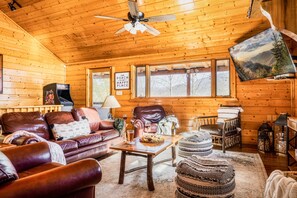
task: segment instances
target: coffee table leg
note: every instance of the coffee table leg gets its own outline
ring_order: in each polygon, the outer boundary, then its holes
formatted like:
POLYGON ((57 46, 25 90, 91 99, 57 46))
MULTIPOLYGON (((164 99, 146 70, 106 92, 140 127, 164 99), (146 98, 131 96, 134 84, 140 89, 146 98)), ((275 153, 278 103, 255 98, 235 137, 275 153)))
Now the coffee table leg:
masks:
POLYGON ((122 151, 121 156, 120 169, 119 178, 119 182, 118 182, 119 184, 123 184, 124 180, 125 168, 126 155, 126 151, 122 151))
POLYGON ((176 167, 176 147, 174 146, 171 147, 172 153, 172 166, 175 167, 176 167))
POLYGON ((154 191, 155 187, 154 189, 153 176, 153 171, 152 173, 153 167, 153 157, 152 155, 148 155, 147 160, 147 183, 149 191, 154 191))

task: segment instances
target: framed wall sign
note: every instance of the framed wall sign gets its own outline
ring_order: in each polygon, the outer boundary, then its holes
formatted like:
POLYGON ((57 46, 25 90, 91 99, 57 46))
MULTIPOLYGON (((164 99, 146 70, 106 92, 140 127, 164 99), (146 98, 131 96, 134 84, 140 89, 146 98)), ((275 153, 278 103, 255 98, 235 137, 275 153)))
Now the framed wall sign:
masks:
POLYGON ((130 89, 130 72, 116 72, 115 75, 115 89, 118 90, 130 89))

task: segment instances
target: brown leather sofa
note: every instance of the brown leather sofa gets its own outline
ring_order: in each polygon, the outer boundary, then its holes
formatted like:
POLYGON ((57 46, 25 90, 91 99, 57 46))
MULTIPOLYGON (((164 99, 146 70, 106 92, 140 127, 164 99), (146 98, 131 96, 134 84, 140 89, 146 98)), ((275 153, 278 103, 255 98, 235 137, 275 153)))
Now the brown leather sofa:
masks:
POLYGON ((101 181, 102 175, 100 164, 95 159, 86 159, 66 165, 64 165, 51 161, 51 156, 49 150, 48 144, 44 142, 40 142, 38 143, 10 148, 0 152, 0 198, 14 198, 18 197, 27 198, 57 198, 61 197, 66 198, 74 197, 81 198, 90 198, 95 197, 95 185, 101 181))
MULTIPOLYGON (((92 108, 77 108, 70 112, 51 112, 47 113, 43 116, 40 112, 13 112, 2 114, 1 121, 4 135, 12 133, 21 130, 23 130, 34 133, 47 140, 54 141, 61 146, 65 155, 67 163, 73 162, 81 159, 90 157, 95 158, 99 157, 105 154, 109 151, 109 146, 116 143, 119 143, 122 139, 119 132, 114 128, 112 123, 103 121, 100 118, 96 109, 92 108), (56 140, 52 132, 51 127, 55 124, 67 124, 74 121, 78 121, 82 119, 82 117, 86 117, 88 119, 91 130, 90 134, 63 140, 56 140)), ((30 143, 39 142, 33 137, 20 137, 11 142, 18 145, 22 145, 30 143)))
POLYGON ((134 108, 133 113, 133 118, 131 122, 134 127, 135 133, 134 137, 142 136, 143 132, 152 133, 156 133, 157 131, 159 121, 161 121, 166 115, 166 113, 164 109, 161 105, 155 105, 151 106, 139 106, 134 108))

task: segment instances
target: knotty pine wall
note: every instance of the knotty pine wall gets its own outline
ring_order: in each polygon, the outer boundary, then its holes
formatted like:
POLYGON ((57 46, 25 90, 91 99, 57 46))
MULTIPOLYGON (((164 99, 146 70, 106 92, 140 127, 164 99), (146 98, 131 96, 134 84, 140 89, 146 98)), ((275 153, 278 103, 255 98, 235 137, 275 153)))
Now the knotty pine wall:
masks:
POLYGON ((2 12, 0 10, 0 54, 3 54, 3 94, 0 94, 0 106, 3 107, 7 106, 11 107, 13 106, 42 105, 43 97, 42 89, 44 85, 55 82, 60 83, 65 83, 66 71, 64 64, 53 54, 43 46, 29 34, 16 24, 2 12))
MULTIPOLYGON (((133 98, 131 90, 122 90, 123 95, 116 95, 117 98, 122 107, 115 110, 115 116, 120 118, 124 114, 128 114, 128 124, 132 115, 132 111, 135 106, 142 106, 156 104, 160 104, 164 106, 166 111, 170 113, 174 113, 179 119, 181 126, 179 132, 191 130, 193 118, 200 115, 215 115, 220 104, 239 104, 243 107, 244 111, 242 115, 243 143, 248 144, 256 144, 257 140, 257 130, 263 121, 271 121, 275 120, 278 114, 282 112, 287 112, 292 113, 292 99, 291 95, 293 90, 292 85, 293 80, 288 80, 268 81, 264 79, 245 82, 240 82, 234 71, 234 66, 231 64, 232 76, 232 86, 236 89, 235 98, 229 98, 212 99, 208 98, 151 98, 147 99, 133 98)), ((66 74, 66 82, 71 84, 71 94, 76 107, 86 106, 86 93, 87 73, 88 69, 93 68, 107 67, 112 66, 114 72, 131 71, 131 65, 136 65, 162 63, 167 63, 175 61, 192 60, 201 60, 213 58, 229 58, 229 54, 214 54, 206 56, 198 55, 188 55, 186 58, 184 53, 170 53, 155 55, 156 56, 148 55, 117 59, 109 59, 85 63, 67 65, 66 74)), ((115 95, 114 86, 112 81, 112 94, 115 95)))

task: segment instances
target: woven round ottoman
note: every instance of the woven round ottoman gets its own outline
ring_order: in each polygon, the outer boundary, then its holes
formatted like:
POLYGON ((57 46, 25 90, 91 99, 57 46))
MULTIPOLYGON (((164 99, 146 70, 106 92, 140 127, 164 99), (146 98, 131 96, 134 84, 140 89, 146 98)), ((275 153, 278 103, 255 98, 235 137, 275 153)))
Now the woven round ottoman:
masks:
POLYGON ((182 133, 183 137, 179 142, 178 147, 178 155, 182 157, 186 157, 194 155, 205 156, 206 156, 212 153, 212 147, 213 147, 212 143, 212 139, 209 133, 207 132, 184 132, 186 133, 182 133))
POLYGON ((226 160, 209 158, 194 155, 179 162, 176 169, 177 175, 175 179, 177 189, 175 193, 176 197, 177 198, 207 197, 215 198, 216 197, 234 197, 235 183, 235 174, 233 166, 229 164, 226 160))

